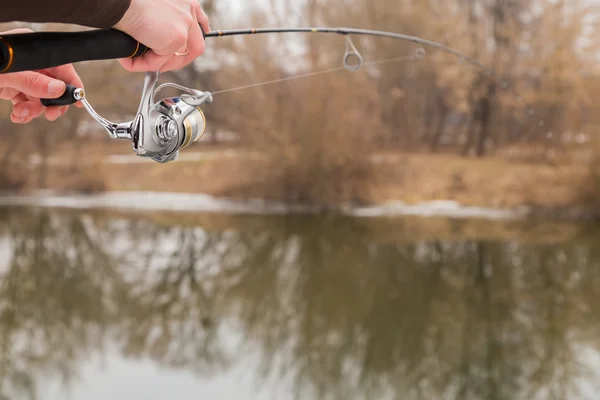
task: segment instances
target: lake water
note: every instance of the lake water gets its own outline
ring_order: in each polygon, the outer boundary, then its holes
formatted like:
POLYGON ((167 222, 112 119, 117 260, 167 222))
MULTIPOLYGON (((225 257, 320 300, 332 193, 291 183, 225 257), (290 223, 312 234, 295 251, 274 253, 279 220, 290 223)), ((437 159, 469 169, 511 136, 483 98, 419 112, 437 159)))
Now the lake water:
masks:
POLYGON ((600 227, 436 218, 363 218, 311 216, 248 216, 113 212, 6 207, 0 209, 0 389, 5 399, 81 400, 187 399, 346 399, 467 400, 596 399, 600 389, 600 227))

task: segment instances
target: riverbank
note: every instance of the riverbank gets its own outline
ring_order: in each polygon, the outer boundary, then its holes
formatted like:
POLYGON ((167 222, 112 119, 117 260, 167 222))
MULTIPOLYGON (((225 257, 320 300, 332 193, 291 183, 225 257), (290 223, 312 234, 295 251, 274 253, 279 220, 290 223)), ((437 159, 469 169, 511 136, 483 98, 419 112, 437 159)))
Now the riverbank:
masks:
MULTIPOLYGON (((512 159, 510 153, 481 159, 460 157, 455 155, 388 152, 369 155, 372 170, 359 198, 340 201, 339 205, 327 209, 364 216, 375 215, 440 215, 454 217, 510 218, 537 217, 548 219, 592 219, 600 215, 595 206, 596 189, 590 180, 590 167, 581 157, 567 156, 544 163, 512 159)), ((160 164, 128 154, 109 153, 102 156, 87 157, 72 164, 68 162, 50 162, 45 170, 45 187, 57 194, 88 194, 104 192, 108 195, 88 199, 104 198, 115 204, 129 196, 144 196, 162 192, 172 207, 177 208, 179 203, 204 209, 201 204, 234 204, 237 209, 255 209, 258 204, 261 212, 324 211, 316 206, 299 204, 291 205, 282 200, 282 184, 274 184, 265 171, 269 164, 259 152, 198 146, 199 151, 185 153, 176 163, 160 164)), ((19 194, 38 196, 38 179, 27 179, 19 194)), ((30 161, 27 168, 31 174, 39 167, 30 161)), ((143 201, 142 207, 146 207, 151 201, 143 201)))
MULTIPOLYGON (((264 201, 260 199, 237 200, 226 198, 220 198, 205 194, 158 192, 109 192, 83 195, 63 194, 52 191, 37 191, 26 194, 5 193, 0 196, 0 206, 27 206, 74 209, 109 209, 133 212, 185 212, 259 215, 266 214, 317 214, 323 211, 319 208, 298 204, 293 205, 277 202, 264 201)), ((509 210, 464 206, 452 201, 434 201, 410 205, 402 202, 396 202, 379 205, 345 207, 335 210, 337 214, 356 217, 368 218, 402 216, 468 218, 504 220, 520 219, 528 215, 528 210, 524 208, 509 210)))

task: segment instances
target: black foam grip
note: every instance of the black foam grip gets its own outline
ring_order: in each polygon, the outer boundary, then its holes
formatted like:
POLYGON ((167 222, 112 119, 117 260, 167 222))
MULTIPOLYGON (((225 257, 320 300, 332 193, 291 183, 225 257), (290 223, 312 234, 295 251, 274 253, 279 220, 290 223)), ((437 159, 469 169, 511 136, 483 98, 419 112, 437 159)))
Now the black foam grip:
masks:
POLYGON ((36 70, 85 61, 116 59, 135 57, 144 54, 148 48, 123 32, 113 29, 101 29, 79 32, 41 32, 18 34, 0 35, 0 73, 8 73, 32 70, 36 70))
POLYGON ((41 99, 41 104, 47 107, 52 106, 64 106, 73 104, 78 101, 75 96, 76 89, 78 88, 72 85, 68 84, 65 93, 61 97, 53 99, 41 99))

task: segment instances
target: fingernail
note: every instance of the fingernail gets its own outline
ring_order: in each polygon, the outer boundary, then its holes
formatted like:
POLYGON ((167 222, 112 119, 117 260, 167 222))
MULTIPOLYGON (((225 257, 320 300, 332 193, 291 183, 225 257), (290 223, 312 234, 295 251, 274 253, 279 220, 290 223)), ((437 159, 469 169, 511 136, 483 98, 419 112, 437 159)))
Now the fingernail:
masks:
POLYGON ((57 80, 52 80, 48 85, 48 92, 52 94, 56 94, 61 93, 64 91, 64 86, 66 85, 62 82, 57 80))
POLYGON ((20 118, 24 118, 28 116, 29 115, 29 111, 28 108, 24 107, 15 111, 15 115, 20 118))

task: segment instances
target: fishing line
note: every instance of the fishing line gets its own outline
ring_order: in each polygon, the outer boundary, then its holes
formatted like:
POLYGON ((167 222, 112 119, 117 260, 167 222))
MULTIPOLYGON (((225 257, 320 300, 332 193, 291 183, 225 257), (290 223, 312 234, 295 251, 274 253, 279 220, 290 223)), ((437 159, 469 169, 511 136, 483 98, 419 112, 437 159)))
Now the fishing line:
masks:
MULTIPOLYGON (((345 70, 347 70, 346 66, 341 67, 337 67, 324 70, 307 73, 288 77, 241 86, 212 92, 213 96, 215 95, 229 93, 252 88, 256 88, 268 85, 289 81, 305 78, 328 74, 345 70)), ((369 62, 364 63, 363 65, 368 66, 380 64, 397 62, 418 60, 423 58, 425 56, 417 55, 415 56, 409 56, 397 57, 389 59, 369 62)))
MULTIPOLYGON (((233 36, 242 36, 260 34, 285 33, 307 33, 336 34, 344 36, 346 41, 346 50, 343 67, 335 68, 267 81, 213 92, 213 95, 230 93, 242 90, 289 81, 337 72, 345 69, 352 72, 358 71, 362 65, 375 65, 379 63, 394 62, 395 59, 363 63, 362 57, 351 39, 351 35, 373 36, 397 39, 418 44, 422 47, 418 48, 418 57, 422 58, 425 53, 423 46, 431 47, 454 56, 460 65, 469 65, 477 70, 482 75, 495 82, 496 86, 502 91, 511 93, 513 97, 519 101, 527 115, 531 117, 537 114, 533 107, 527 103, 522 95, 513 87, 507 83, 507 79, 498 77, 493 69, 488 67, 478 60, 455 49, 433 41, 403 34, 381 31, 346 28, 329 28, 308 27, 304 28, 270 28, 230 30, 209 32, 205 37, 210 38, 233 36), (357 58, 359 64, 350 64, 349 60, 353 57, 357 58)), ((407 61, 414 60, 415 56, 410 57, 402 57, 396 61, 407 61)), ((537 126, 543 126, 544 122, 541 116, 537 126)), ((467 83, 469 88, 475 89, 475 83, 467 83)))

